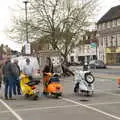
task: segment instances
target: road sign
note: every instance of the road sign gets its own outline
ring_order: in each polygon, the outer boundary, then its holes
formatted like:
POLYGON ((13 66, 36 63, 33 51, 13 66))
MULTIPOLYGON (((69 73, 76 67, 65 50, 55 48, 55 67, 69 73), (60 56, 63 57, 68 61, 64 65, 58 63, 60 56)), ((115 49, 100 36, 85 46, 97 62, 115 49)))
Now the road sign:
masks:
POLYGON ((92 43, 90 44, 91 48, 96 48, 96 43, 92 43))

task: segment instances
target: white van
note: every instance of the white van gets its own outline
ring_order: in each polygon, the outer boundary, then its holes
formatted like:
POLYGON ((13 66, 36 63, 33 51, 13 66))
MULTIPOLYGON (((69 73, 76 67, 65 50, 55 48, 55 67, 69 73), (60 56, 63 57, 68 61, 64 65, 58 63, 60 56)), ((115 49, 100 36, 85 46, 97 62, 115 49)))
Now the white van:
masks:
POLYGON ((37 78, 41 77, 40 63, 40 61, 36 58, 38 57, 28 56, 21 56, 13 58, 11 60, 13 63, 14 59, 17 59, 18 60, 18 64, 20 68, 21 72, 23 69, 23 67, 26 63, 26 58, 29 58, 30 60, 30 62, 33 66, 34 71, 33 74, 33 78, 37 78))

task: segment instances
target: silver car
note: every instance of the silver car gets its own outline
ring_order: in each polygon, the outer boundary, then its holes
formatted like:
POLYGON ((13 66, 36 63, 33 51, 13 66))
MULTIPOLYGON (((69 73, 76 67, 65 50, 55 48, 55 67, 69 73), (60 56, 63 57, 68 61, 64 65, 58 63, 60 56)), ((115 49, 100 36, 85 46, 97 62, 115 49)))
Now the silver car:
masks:
POLYGON ((89 67, 92 68, 106 68, 106 66, 102 60, 93 60, 89 62, 89 67))

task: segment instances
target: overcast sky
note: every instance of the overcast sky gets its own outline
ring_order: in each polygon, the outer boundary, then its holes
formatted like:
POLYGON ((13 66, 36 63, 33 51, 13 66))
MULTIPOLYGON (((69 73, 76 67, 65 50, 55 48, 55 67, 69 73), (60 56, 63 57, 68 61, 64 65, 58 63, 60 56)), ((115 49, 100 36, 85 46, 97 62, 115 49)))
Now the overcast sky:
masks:
MULTIPOLYGON (((0 3, 1 1, 0 6, 0 45, 1 43, 6 44, 13 49, 20 50, 21 47, 17 45, 13 42, 9 40, 10 39, 6 37, 8 36, 6 36, 4 31, 5 31, 7 26, 9 26, 10 22, 10 20, 13 14, 12 10, 10 10, 10 8, 14 8, 17 0, 1 0, 0 3)), ((100 19, 111 7, 115 6, 120 4, 120 0, 99 0, 99 6, 98 15, 95 17, 96 21, 100 19)), ((21 4, 23 4, 22 1, 23 0, 21 0, 21 4)))

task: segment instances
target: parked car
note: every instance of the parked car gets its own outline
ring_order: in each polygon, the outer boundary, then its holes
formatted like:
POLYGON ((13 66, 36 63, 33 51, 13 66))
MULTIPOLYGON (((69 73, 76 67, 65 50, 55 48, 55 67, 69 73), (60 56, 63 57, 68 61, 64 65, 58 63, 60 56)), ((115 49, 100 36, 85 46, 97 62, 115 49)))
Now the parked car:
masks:
POLYGON ((89 67, 92 68, 106 68, 106 66, 102 60, 93 60, 89 62, 89 67))

